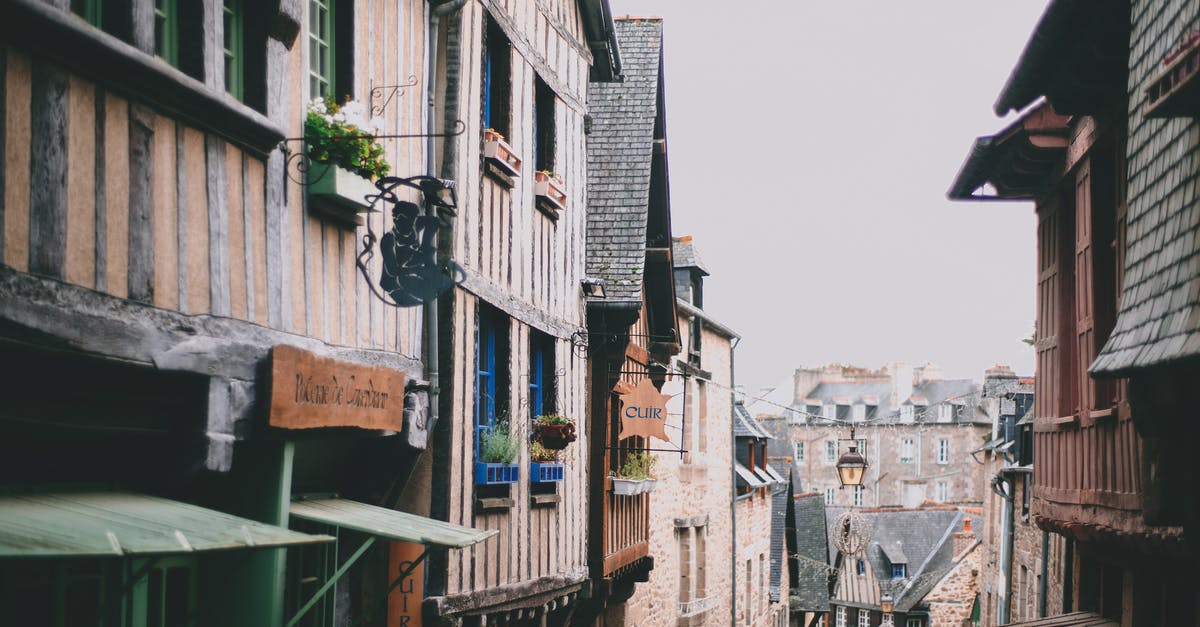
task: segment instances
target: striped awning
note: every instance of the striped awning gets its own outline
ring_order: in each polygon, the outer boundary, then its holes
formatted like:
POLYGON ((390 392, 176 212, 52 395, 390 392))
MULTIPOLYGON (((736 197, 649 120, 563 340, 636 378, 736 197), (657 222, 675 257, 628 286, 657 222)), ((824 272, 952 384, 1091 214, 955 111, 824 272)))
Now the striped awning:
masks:
POLYGON ((275 547, 333 541, 331 536, 306 534, 182 502, 142 494, 118 492, 81 492, 0 495, 0 558, 22 557, 47 558, 125 556, 176 554, 218 550, 275 547))

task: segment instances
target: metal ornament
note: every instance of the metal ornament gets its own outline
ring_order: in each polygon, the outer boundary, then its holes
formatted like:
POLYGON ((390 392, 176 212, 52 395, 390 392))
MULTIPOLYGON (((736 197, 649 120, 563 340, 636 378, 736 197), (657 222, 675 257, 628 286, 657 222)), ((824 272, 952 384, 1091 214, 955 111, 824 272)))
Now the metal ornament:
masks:
POLYGON ((873 530, 871 522, 856 510, 850 509, 839 516, 835 524, 836 529, 835 546, 839 552, 845 555, 857 555, 865 549, 870 541, 873 530))
POLYGON ((417 204, 399 198, 396 190, 400 187, 410 187, 422 191, 431 213, 435 207, 444 215, 454 215, 455 200, 452 182, 426 176, 408 177, 383 177, 375 182, 379 193, 367 197, 373 210, 379 205, 391 206, 392 228, 378 238, 368 224, 363 240, 363 249, 356 259, 356 265, 377 298, 393 307, 411 307, 429 302, 447 290, 465 280, 465 271, 451 260, 443 266, 438 265, 436 244, 438 229, 448 225, 441 216, 421 215, 417 204), (381 269, 377 285, 371 278, 368 266, 374 256, 377 242, 381 259, 381 269))

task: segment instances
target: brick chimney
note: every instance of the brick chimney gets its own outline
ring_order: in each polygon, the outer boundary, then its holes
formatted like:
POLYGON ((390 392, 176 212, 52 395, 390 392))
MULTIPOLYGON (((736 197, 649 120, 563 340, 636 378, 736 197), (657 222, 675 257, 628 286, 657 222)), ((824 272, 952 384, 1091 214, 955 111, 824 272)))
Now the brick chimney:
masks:
POLYGON ((965 550, 973 544, 976 538, 972 531, 971 520, 970 516, 963 519, 963 526, 962 530, 953 534, 953 555, 956 557, 960 556, 965 550))

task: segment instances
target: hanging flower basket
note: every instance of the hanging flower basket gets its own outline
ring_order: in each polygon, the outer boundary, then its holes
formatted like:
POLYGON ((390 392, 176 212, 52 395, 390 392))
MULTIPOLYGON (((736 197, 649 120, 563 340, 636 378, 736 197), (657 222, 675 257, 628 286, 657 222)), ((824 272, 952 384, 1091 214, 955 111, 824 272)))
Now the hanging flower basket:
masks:
POLYGON ((533 427, 534 439, 547 449, 554 450, 561 450, 577 439, 575 423, 560 416, 540 416, 534 419, 533 427))
POLYGON ((653 479, 625 479, 617 477, 611 477, 612 483, 612 494, 620 496, 632 496, 653 491, 657 485, 657 480, 653 479))

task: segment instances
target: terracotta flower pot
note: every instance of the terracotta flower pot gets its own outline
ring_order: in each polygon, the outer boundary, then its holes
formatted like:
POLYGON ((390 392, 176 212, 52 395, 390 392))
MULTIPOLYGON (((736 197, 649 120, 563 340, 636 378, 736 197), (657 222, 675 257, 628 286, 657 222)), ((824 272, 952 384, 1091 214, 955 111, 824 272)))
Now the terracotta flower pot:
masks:
POLYGON ((547 449, 554 450, 560 450, 565 448, 569 444, 577 439, 574 423, 553 424, 539 423, 534 426, 538 442, 547 449))

